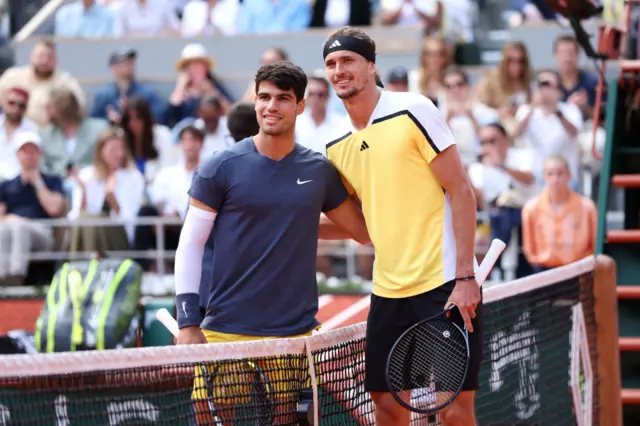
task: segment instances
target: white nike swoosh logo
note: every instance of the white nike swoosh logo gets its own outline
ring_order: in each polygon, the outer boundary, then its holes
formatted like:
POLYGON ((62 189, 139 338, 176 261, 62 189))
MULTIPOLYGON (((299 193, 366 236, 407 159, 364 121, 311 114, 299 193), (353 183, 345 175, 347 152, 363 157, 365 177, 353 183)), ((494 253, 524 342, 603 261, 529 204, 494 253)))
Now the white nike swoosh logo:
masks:
POLYGON ((313 181, 311 180, 301 181, 299 178, 297 181, 298 186, 299 185, 305 184, 311 182, 313 181))
POLYGON ((183 301, 182 304, 182 308, 186 319, 187 317, 188 319, 188 315, 186 309, 186 301, 183 301))

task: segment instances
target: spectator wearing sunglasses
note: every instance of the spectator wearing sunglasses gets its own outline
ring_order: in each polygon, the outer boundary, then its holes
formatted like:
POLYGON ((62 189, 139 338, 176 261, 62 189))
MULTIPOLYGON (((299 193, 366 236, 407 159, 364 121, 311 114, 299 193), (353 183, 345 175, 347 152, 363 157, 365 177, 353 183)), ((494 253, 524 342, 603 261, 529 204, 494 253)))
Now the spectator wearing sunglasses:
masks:
MULTIPOLYGON (((489 212, 490 232, 490 240, 497 238, 508 243, 512 240, 512 231, 515 230, 518 236, 518 241, 522 241, 521 234, 522 230, 521 213, 523 205, 535 194, 535 178, 531 166, 532 153, 527 149, 511 147, 511 141, 505 128, 497 122, 480 126, 478 132, 481 148, 479 160, 468 167, 468 175, 474 189, 480 208, 489 212)), ((523 256, 519 256, 516 265, 516 279, 531 274, 531 267, 523 256)), ((501 262, 497 262, 497 269, 501 268, 501 262)))
POLYGON ((478 151, 478 134, 479 126, 485 123, 498 121, 499 117, 497 110, 493 109, 474 99, 468 73, 461 68, 451 67, 445 73, 444 80, 445 92, 439 107, 455 138, 462 161, 466 167, 477 159, 478 151))
POLYGON ((29 93, 24 89, 17 87, 12 87, 6 92, 2 101, 2 112, 0 115, 0 180, 11 179, 17 176, 20 172, 20 168, 16 154, 15 144, 14 140, 16 135, 22 132, 30 131, 37 132, 38 128, 36 123, 24 115, 26 111, 29 99, 29 93))
POLYGON ((516 119, 517 123, 514 136, 523 138, 520 143, 534 152, 534 172, 542 185, 542 170, 545 159, 551 156, 563 156, 568 162, 571 175, 573 179, 572 185, 575 189, 577 182, 574 177, 579 176, 579 152, 578 135, 583 126, 583 119, 581 109, 574 104, 562 102, 563 94, 561 89, 559 76, 554 70, 544 70, 538 73, 531 104, 521 106, 516 113, 516 119))

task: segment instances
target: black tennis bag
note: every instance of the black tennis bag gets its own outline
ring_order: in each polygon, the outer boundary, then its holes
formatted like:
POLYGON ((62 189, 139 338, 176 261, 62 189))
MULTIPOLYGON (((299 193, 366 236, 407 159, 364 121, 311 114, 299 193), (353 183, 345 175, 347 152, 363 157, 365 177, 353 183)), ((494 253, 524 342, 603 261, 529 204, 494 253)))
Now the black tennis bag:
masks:
POLYGON ((36 325, 34 340, 38 352, 59 352, 130 347, 134 345, 140 321, 138 306, 141 295, 141 287, 142 267, 132 260, 102 259, 65 263, 55 274, 50 287, 41 313, 36 325))

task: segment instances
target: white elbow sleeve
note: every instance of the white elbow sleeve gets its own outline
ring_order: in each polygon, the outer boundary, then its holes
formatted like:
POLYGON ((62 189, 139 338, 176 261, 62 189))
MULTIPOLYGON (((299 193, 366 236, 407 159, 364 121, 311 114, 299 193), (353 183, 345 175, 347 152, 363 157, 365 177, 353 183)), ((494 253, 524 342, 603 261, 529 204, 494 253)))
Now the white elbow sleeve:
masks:
POLYGON ((199 309, 199 294, 203 255, 206 242, 213 228, 216 213, 189 206, 181 232, 175 259, 175 268, 176 308, 178 324, 180 328, 191 326, 199 326, 201 321, 199 309))
POLYGON ((211 212, 190 206, 187 212, 181 232, 175 259, 175 277, 176 295, 190 293, 199 294, 199 290, 201 275, 201 267, 205 244, 211 233, 215 219, 216 213, 211 212))

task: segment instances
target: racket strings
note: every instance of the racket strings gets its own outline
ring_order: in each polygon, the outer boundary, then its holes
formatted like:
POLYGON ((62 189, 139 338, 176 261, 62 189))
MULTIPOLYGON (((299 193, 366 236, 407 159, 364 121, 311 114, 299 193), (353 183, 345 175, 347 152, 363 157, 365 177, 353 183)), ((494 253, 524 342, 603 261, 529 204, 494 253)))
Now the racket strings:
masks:
POLYGON ((397 392, 408 390, 413 390, 409 404, 417 410, 434 411, 448 403, 457 393, 466 375, 467 363, 467 345, 464 333, 450 321, 443 319, 436 319, 424 323, 419 326, 413 328, 399 340, 390 356, 389 365, 389 377, 391 390, 397 392))
POLYGON ((275 416, 275 411, 272 386, 266 377, 257 366, 249 362, 227 362, 216 365, 215 372, 208 377, 209 381, 208 385, 211 408, 224 425, 229 424, 236 424, 256 426, 264 426, 271 425, 275 416), (227 418, 230 414, 233 418, 227 418))

